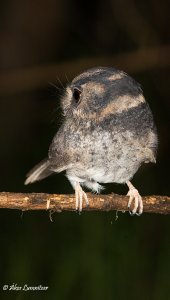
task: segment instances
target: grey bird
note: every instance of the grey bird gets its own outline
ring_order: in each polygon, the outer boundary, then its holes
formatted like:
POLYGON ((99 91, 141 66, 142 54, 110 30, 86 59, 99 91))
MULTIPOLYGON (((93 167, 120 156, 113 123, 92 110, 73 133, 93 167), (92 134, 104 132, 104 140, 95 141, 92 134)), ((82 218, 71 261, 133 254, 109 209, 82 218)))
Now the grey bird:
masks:
POLYGON ((62 125, 54 137, 49 149, 48 157, 35 166, 27 175, 25 184, 29 184, 42 179, 54 173, 65 171, 67 177, 75 191, 76 209, 81 211, 83 206, 83 200, 88 206, 89 202, 87 196, 82 187, 84 186, 94 192, 99 193, 103 187, 98 183, 114 183, 127 184, 129 189, 128 193, 129 199, 128 206, 130 214, 134 214, 141 215, 143 211, 143 202, 138 190, 134 187, 130 181, 139 168, 143 163, 156 162, 157 142, 157 133, 150 108, 143 95, 141 87, 137 82, 124 72, 114 68, 102 67, 92 68, 75 77, 71 83, 67 86, 61 102, 64 118, 62 125))

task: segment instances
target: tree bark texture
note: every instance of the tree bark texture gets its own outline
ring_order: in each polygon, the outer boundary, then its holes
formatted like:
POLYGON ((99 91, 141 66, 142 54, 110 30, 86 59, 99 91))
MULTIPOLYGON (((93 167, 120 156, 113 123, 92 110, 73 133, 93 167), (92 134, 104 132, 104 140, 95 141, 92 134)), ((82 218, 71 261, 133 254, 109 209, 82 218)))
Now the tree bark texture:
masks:
MULTIPOLYGON (((47 210, 47 209, 58 212, 67 211, 75 211, 75 194, 57 194, 35 193, 20 193, 0 192, 0 208, 12 209, 16 209, 24 211, 31 210, 47 210)), ((89 201, 89 206, 87 207, 83 204, 83 210, 88 211, 111 211, 115 210, 124 212, 128 210, 128 203, 129 197, 115 194, 103 195, 99 195, 88 193, 87 194, 89 201)), ((170 214, 170 197, 166 196, 151 195, 151 196, 142 196, 144 208, 144 212, 164 214, 170 214)))

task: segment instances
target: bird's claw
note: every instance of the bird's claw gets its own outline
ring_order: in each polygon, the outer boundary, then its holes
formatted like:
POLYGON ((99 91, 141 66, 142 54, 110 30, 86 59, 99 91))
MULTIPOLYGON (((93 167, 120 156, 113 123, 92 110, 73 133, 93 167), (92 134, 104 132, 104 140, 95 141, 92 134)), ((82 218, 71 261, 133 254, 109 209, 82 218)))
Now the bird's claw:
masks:
POLYGON ((129 196, 129 200, 128 205, 129 212, 131 216, 135 215, 140 216, 142 214, 143 210, 143 203, 142 198, 139 193, 137 189, 132 186, 134 185, 127 186, 129 186, 129 190, 127 196, 129 196), (134 201, 134 206, 132 210, 130 209, 131 207, 132 201, 134 201))
POLYGON ((78 212, 81 213, 83 205, 83 200, 85 200, 86 204, 87 207, 89 204, 88 198, 86 194, 83 190, 78 182, 76 184, 75 190, 76 206, 76 211, 80 211, 78 212))

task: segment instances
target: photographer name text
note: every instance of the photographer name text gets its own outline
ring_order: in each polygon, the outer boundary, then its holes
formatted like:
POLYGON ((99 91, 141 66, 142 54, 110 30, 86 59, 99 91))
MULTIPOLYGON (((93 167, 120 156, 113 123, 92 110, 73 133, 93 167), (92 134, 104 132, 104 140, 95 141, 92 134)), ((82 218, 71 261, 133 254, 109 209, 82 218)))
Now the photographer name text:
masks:
POLYGON ((48 290, 48 286, 42 286, 41 284, 36 286, 31 286, 27 284, 25 284, 22 286, 19 285, 15 283, 14 283, 10 285, 6 284, 4 284, 2 288, 5 291, 44 291, 48 290))

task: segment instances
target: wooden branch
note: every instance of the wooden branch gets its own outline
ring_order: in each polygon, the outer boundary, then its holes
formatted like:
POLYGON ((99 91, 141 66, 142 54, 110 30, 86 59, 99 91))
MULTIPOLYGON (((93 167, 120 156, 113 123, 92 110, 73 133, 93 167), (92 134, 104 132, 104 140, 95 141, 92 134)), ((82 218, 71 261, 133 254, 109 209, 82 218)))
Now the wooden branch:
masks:
MULTIPOLYGON (((75 211, 75 195, 65 195, 38 193, 16 193, 2 192, 0 195, 0 208, 17 209, 24 211, 29 210, 47 210, 47 204, 50 210, 58 212, 67 211, 75 211)), ((127 206, 129 197, 115 194, 103 195, 99 195, 88 193, 88 197, 90 205, 87 207, 83 206, 83 210, 88 211, 114 211, 112 210, 121 211, 128 211, 127 206)), ((155 196, 146 196, 142 197, 144 206, 144 212, 156 213, 163 214, 170 214, 170 197, 166 196, 155 196)))
POLYGON ((45 64, 37 66, 31 66, 26 68, 6 71, 0 72, 0 95, 6 95, 15 94, 27 91, 31 91, 35 89, 42 88, 49 86, 49 82, 56 82, 56 77, 59 77, 62 82, 66 80, 65 74, 68 76, 69 80, 79 73, 83 71, 88 68, 96 66, 114 66, 117 68, 123 69, 124 71, 132 73, 140 71, 144 71, 156 68, 168 68, 170 65, 170 44, 167 45, 162 45, 155 47, 142 48, 131 52, 123 53, 118 54, 113 56, 108 56, 83 58, 75 60, 53 63, 45 64))

